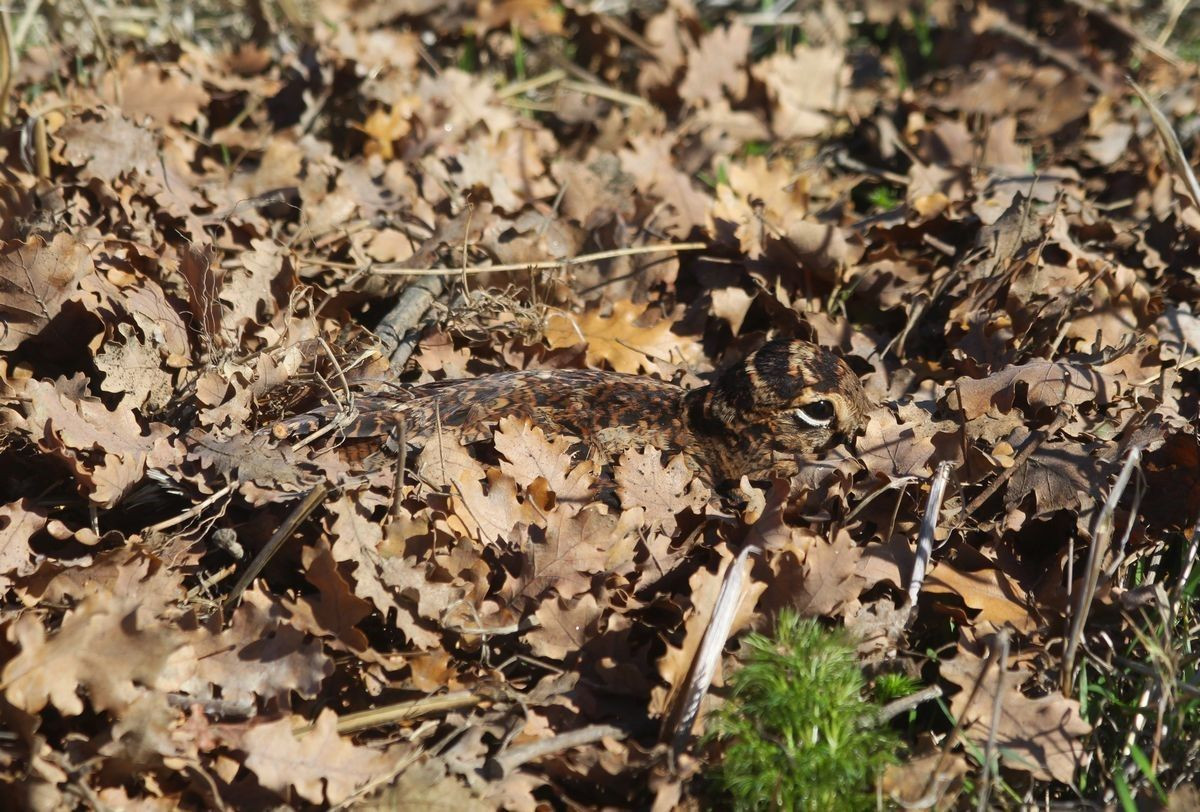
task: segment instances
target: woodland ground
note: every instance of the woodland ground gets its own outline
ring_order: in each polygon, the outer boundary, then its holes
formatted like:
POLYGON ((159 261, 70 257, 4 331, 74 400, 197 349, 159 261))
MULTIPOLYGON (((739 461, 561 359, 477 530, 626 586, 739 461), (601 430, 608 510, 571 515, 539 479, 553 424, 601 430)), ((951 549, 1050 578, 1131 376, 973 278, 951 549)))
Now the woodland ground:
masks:
POLYGON ((730 561, 750 542, 759 546, 708 705, 720 704, 743 637, 789 606, 852 634, 869 684, 904 673, 928 699, 890 721, 906 747, 877 788, 883 804, 903 808, 1058 806, 1197 809, 1200 776, 1197 527, 1200 516, 1200 206, 1126 74, 1143 86, 1193 155, 1198 131, 1197 15, 1183 4, 868 2, 853 4, 366 0, 184 4, 87 1, 10 5, 0 35, 0 283, 0 781, 5 805, 50 810, 365 806, 670 808, 714 803, 704 779, 720 754, 693 741, 672 770, 660 741, 730 561), (730 508, 656 453, 625 455, 611 473, 619 498, 586 505, 598 470, 565 454, 571 440, 505 421, 485 449, 435 444, 437 476, 397 480, 270 437, 273 421, 382 377, 424 382, 515 368, 605 368, 697 384, 771 335, 807 336, 842 353, 879 404, 864 434, 789 482, 747 483, 748 501, 730 508), (904 604, 933 473, 945 461, 952 473, 916 606, 904 604), (250 568, 274 534, 283 544, 250 568))

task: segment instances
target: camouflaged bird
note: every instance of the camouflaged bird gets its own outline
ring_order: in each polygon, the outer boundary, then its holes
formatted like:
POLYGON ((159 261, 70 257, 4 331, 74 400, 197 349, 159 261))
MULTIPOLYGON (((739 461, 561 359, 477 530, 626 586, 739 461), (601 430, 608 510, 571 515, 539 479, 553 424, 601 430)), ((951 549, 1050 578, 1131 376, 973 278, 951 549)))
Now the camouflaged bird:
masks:
MULTIPOLYGON (((508 416, 527 419, 547 432, 575 436, 605 461, 614 461, 627 449, 651 446, 671 454, 681 454, 693 472, 712 485, 776 475, 791 476, 804 465, 804 456, 827 447, 837 436, 853 436, 863 425, 870 404, 856 375, 832 352, 807 342, 780 339, 769 342, 741 362, 723 371, 712 384, 690 390, 648 377, 593 370, 547 370, 503 372, 470 379, 445 380, 382 393, 355 396, 355 414, 337 433, 345 452, 356 457, 384 448, 396 454, 400 425, 409 447, 421 447, 439 432, 451 433, 463 443, 489 439, 499 419, 508 416)), ((276 438, 303 436, 331 420, 340 410, 328 405, 272 426, 276 438)))

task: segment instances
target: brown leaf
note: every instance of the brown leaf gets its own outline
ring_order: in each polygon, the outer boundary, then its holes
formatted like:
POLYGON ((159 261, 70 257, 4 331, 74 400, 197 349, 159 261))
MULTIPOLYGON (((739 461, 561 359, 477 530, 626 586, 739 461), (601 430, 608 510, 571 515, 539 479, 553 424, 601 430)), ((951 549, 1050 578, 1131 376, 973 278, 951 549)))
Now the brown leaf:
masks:
POLYGON ((1066 440, 1046 442, 1014 473, 1008 485, 1004 502, 1010 508, 1016 508, 1030 492, 1034 494, 1037 506, 1036 516, 1043 516, 1065 509, 1078 513, 1089 512, 1105 489, 1104 467, 1081 443, 1066 440))
POLYGON ((572 517, 557 510, 549 517, 545 529, 530 528, 528 539, 521 550, 522 568, 515 582, 506 586, 504 592, 511 596, 520 595, 536 599, 552 589, 562 598, 571 598, 588 590, 594 574, 605 572, 624 562, 612 560, 611 552, 620 548, 620 543, 628 532, 622 529, 617 520, 598 506, 590 505, 572 517))
POLYGON ((769 563, 773 574, 766 585, 761 604, 764 608, 793 607, 806 616, 832 616, 843 606, 856 599, 863 589, 865 581, 858 571, 862 551, 847 531, 841 530, 831 544, 815 533, 799 528, 783 528, 786 538, 776 537, 769 563))
POLYGON ((177 690, 199 699, 212 699, 219 688, 221 699, 250 704, 258 697, 264 700, 274 699, 286 704, 292 692, 310 698, 316 695, 323 680, 333 673, 333 663, 324 653, 321 643, 285 621, 288 613, 280 601, 253 588, 244 592, 243 603, 234 611, 228 629, 205 628, 191 638, 194 653, 175 662, 169 676, 177 690))
POLYGON ((560 597, 543 601, 535 614, 539 622, 538 627, 523 636, 536 656, 562 661, 570 652, 576 651, 596 633, 592 626, 604 613, 592 594, 584 594, 575 599, 565 600, 560 597))
POLYGON ((286 717, 273 722, 254 726, 242 739, 242 747, 246 753, 245 766, 253 771, 262 785, 285 796, 293 789, 301 797, 313 804, 338 804, 345 800, 358 788, 392 769, 396 760, 388 753, 369 747, 359 747, 337 733, 337 713, 327 707, 319 714, 311 730, 298 734, 294 732, 296 726, 304 722, 303 717, 286 717))
POLYGON ((94 361, 97 368, 106 375, 99 388, 107 392, 126 395, 129 399, 129 406, 136 409, 147 408, 155 412, 170 402, 174 394, 174 380, 172 374, 163 367, 163 359, 157 349, 142 339, 130 323, 120 323, 116 330, 123 340, 106 342, 101 352, 96 354, 94 361))
POLYGON ((661 528, 669 535, 675 532, 677 514, 687 510, 699 512, 708 501, 711 494, 689 469, 682 456, 674 456, 664 466, 661 452, 651 447, 646 447, 640 450, 631 449, 622 454, 614 469, 617 491, 623 509, 628 510, 639 508, 643 510, 643 524, 655 529, 661 528))
MULTIPOLYGON (((371 798, 369 806, 379 809, 410 810, 455 810, 459 812, 492 812, 497 809, 536 809, 527 774, 516 772, 501 781, 490 780, 482 785, 492 799, 499 794, 504 785, 521 782, 525 784, 523 793, 513 795, 511 804, 485 802, 476 795, 458 778, 448 773, 443 759, 430 759, 417 762, 403 771, 396 781, 387 787, 376 797, 371 798)), ((541 782, 533 782, 533 787, 539 786, 541 782)))
POLYGON ((764 83, 774 105, 772 127, 776 135, 785 139, 814 137, 826 132, 833 120, 832 113, 839 112, 844 102, 850 77, 850 68, 844 52, 839 47, 814 47, 801 45, 794 48, 790 54, 779 53, 754 64, 751 71, 755 78, 764 83))
POLYGON ((38 509, 31 499, 21 499, 0 507, 0 538, 5 539, 0 546, 0 589, 5 589, 13 577, 25 576, 37 568, 32 559, 33 553, 30 547, 30 539, 47 525, 48 515, 38 509))
POLYGON ((78 602, 94 592, 106 592, 113 595, 137 595, 143 607, 157 610, 178 600, 183 591, 183 568, 192 564, 188 556, 172 556, 170 561, 165 561, 147 550, 134 537, 122 546, 104 550, 96 554, 87 567, 67 567, 44 583, 39 575, 31 578, 23 591, 43 602, 61 603, 78 602))
POLYGON ((930 420, 901 423, 888 409, 877 409, 870 414, 868 424, 863 437, 858 440, 861 460, 870 472, 891 479, 913 475, 922 476, 930 474, 932 466, 930 461, 936 450, 931 438, 937 428, 930 420))
POLYGON ((185 642, 180 631, 152 620, 141 607, 141 597, 133 593, 120 597, 97 590, 64 616, 61 626, 50 634, 35 614, 21 614, 10 628, 9 638, 20 646, 20 653, 6 664, 0 678, 8 702, 29 713, 37 713, 50 704, 69 717, 82 713, 85 708, 79 692, 85 693, 94 709, 120 713, 141 697, 146 690, 158 687, 167 658, 185 642))
POLYGON ((79 391, 74 383, 61 378, 56 382, 27 381, 25 392, 29 398, 26 425, 31 437, 41 448, 63 460, 71 467, 79 483, 98 506, 111 507, 143 477, 146 461, 157 440, 170 434, 170 429, 161 424, 154 424, 149 435, 145 435, 132 409, 123 401, 114 412, 107 409, 102 402, 79 391))
POLYGON ((686 102, 699 106, 720 101, 725 93, 733 102, 742 101, 750 81, 745 69, 750 50, 751 29, 735 20, 731 25, 713 29, 703 35, 695 49, 689 51, 687 58, 687 71, 683 80, 678 87, 679 96, 686 102))
POLYGON ((605 316, 598 310, 592 310, 578 318, 556 313, 547 321, 546 338, 552 348, 572 347, 582 342, 587 343, 587 363, 592 366, 600 366, 606 362, 617 372, 633 373, 657 371, 655 360, 673 363, 695 357, 699 349, 694 340, 671 332, 672 321, 661 319, 647 327, 637 323, 643 320, 647 306, 625 300, 614 303, 611 315, 605 316))
POLYGON ((4 322, 0 335, 0 351, 14 351, 24 340, 38 335, 59 312, 65 302, 78 295, 80 282, 93 272, 93 264, 87 247, 65 232, 57 234, 52 242, 47 244, 39 237, 33 237, 26 243, 11 240, 0 247, 0 321, 4 322))
POLYGON ((99 121, 73 121, 60 129, 58 135, 66 142, 62 154, 73 164, 86 167, 83 177, 94 177, 110 183, 127 173, 145 174, 153 170, 159 158, 158 141, 148 129, 135 125, 120 115, 114 113, 99 121))
POLYGON ((512 478, 493 468, 487 472, 486 486, 473 476, 464 473, 456 482, 455 492, 451 499, 452 529, 466 534, 483 542, 492 542, 506 539, 515 527, 522 525, 530 526, 544 524, 545 518, 530 499, 519 499, 517 487, 512 478))
MULTIPOLYGON (((441 639, 435 631, 419 620, 423 617, 438 620, 447 600, 443 594, 446 584, 430 584, 425 563, 416 563, 399 555, 384 554, 384 528, 369 515, 369 511, 359 500, 347 494, 327 505, 333 518, 328 533, 333 541, 331 553, 336 561, 357 564, 352 574, 355 595, 370 602, 381 616, 391 618, 412 644, 418 649, 428 650, 440 645, 441 639), (415 604, 418 598, 427 611, 414 611, 410 604, 398 599, 405 591, 415 604)), ((390 533, 399 525, 394 521, 388 528, 390 533)))
POLYGON ((372 604, 352 594, 349 583, 339 573, 331 551, 327 548, 306 547, 301 554, 306 579, 320 591, 317 596, 305 596, 294 602, 284 599, 283 603, 293 614, 297 626, 310 634, 333 637, 352 650, 363 651, 368 647, 367 636, 355 625, 371 614, 372 604))
POLYGON ((1089 402, 1106 403, 1114 399, 1117 394, 1114 384, 1109 378, 1093 368, 1062 361, 1049 361, 1038 359, 1021 365, 1009 367, 982 379, 960 378, 956 382, 950 398, 952 407, 962 409, 969 421, 988 413, 994 404, 1002 413, 1013 409, 1017 383, 1026 387, 1026 399, 1033 408, 1053 408, 1068 404, 1076 405, 1089 402))
POLYGON ((1092 729, 1080 716, 1078 701, 1066 698, 1054 690, 1041 697, 1027 696, 1021 688, 1033 674, 1027 666, 1021 665, 1010 669, 1006 663, 999 715, 994 717, 993 712, 999 682, 1000 664, 992 664, 984 674, 985 656, 969 644, 960 641, 959 653, 953 660, 943 661, 940 671, 944 678, 961 689, 951 700, 951 713, 964 725, 964 734, 979 746, 986 744, 990 730, 994 725, 997 748, 1002 762, 1010 768, 1030 772, 1039 780, 1054 780, 1070 785, 1086 754, 1083 739, 1092 729), (971 695, 977 681, 982 681, 980 689, 971 695))
POLYGON ((705 228, 712 201, 708 195, 698 189, 688 175, 676 168, 676 162, 671 155, 672 143, 667 139, 662 137, 641 136, 630 139, 632 149, 621 149, 620 156, 624 169, 635 178, 638 186, 645 193, 655 195, 674 209, 674 217, 668 218, 665 230, 673 236, 679 238, 687 238, 695 228, 705 228))
POLYGON ((119 89, 114 88, 116 73, 106 73, 101 84, 101 95, 114 103, 119 101, 121 109, 135 122, 147 117, 152 118, 158 126, 165 127, 172 123, 191 124, 199 117, 201 107, 208 104, 209 96, 202 85, 174 72, 165 72, 155 63, 146 63, 127 68, 119 73, 119 89))
POLYGON ((976 629, 981 624, 986 623, 997 629, 1007 626, 1020 633, 1028 633, 1033 631, 1041 624, 1034 612, 1030 598, 1019 585, 998 568, 988 568, 972 571, 961 571, 945 561, 939 561, 928 573, 923 589, 926 594, 950 594, 958 596, 970 608, 978 612, 974 619, 976 629))
POLYGON ((542 429, 531 425, 529 421, 505 417, 501 419, 494 437, 496 449, 506 458, 500 462, 501 471, 511 477, 520 485, 527 488, 538 478, 542 478, 557 498, 558 509, 574 513, 590 500, 598 468, 591 459, 575 465, 569 450, 578 441, 561 435, 549 440, 542 429))

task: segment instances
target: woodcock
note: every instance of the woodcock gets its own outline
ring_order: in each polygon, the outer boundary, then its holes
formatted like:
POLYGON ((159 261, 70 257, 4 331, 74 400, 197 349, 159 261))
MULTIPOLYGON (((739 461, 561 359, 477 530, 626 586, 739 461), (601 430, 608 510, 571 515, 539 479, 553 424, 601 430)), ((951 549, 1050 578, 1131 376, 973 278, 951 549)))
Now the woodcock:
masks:
MULTIPOLYGON (((575 436, 605 461, 615 460, 626 449, 652 446, 670 454, 681 454, 694 473, 714 485, 775 475, 790 476, 803 467, 806 457, 826 447, 839 436, 852 436, 863 426, 870 404, 857 377, 837 355, 810 342, 781 339, 770 341, 741 362, 721 372, 711 384, 691 390, 649 377, 593 370, 547 370, 504 372, 471 379, 454 379, 355 397, 356 415, 337 432, 342 452, 360 457, 385 448, 396 454, 401 423, 406 444, 418 449, 439 432, 450 433, 464 443, 487 439, 502 416, 526 418, 547 432, 575 436)), ((273 426, 276 437, 299 436, 314 430, 337 415, 340 409, 326 405, 273 426)))

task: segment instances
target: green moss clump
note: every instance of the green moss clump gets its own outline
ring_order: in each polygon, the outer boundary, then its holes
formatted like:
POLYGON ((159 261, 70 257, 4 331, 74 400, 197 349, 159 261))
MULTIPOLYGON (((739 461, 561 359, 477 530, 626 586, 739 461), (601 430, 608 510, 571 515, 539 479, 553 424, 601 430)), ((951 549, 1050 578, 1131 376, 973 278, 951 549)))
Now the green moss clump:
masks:
POLYGON ((738 809, 855 810, 875 808, 874 781, 883 767, 896 761, 900 745, 895 734, 874 722, 878 705, 863 698, 865 681, 846 634, 827 631, 819 624, 787 610, 780 614, 773 638, 754 633, 746 639, 747 656, 744 666, 730 678, 731 696, 725 706, 711 716, 709 740, 721 743, 724 757, 714 780, 738 809))

